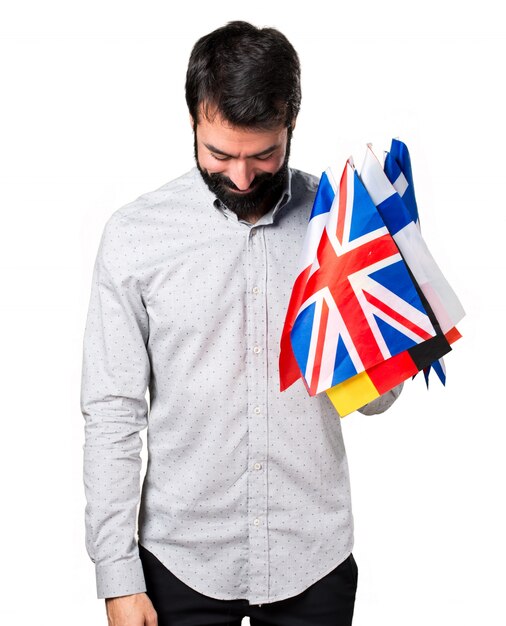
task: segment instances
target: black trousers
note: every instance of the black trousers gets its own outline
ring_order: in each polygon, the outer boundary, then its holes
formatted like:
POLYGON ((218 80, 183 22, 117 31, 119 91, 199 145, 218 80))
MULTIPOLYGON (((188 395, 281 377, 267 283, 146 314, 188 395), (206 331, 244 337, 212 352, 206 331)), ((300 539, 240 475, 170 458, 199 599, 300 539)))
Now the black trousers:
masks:
POLYGON ((158 615, 158 626, 240 626, 243 617, 249 616, 251 626, 350 626, 352 622, 358 576, 358 567, 352 554, 342 563, 299 595, 276 602, 258 605, 251 604, 245 599, 223 600, 204 595, 189 587, 168 570, 151 552, 139 544, 139 551, 146 581, 147 593, 158 615))

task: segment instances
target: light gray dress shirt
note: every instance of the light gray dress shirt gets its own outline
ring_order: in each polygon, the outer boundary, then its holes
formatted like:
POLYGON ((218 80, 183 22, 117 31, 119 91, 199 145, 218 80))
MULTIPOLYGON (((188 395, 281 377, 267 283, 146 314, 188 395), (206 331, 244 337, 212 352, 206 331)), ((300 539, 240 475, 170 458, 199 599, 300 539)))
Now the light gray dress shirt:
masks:
MULTIPOLYGON (((280 202, 254 224, 239 219, 208 190, 196 167, 187 173, 115 211, 105 224, 95 263, 83 345, 81 408, 85 420, 84 467, 86 549, 96 569, 97 597, 106 598, 146 591, 137 542, 149 549, 177 578, 201 593, 220 599, 246 599, 252 604, 275 602, 299 594, 345 560, 353 548, 353 524, 348 466, 339 417, 325 393, 310 398, 301 380, 280 393, 278 362, 282 329, 318 179, 293 168, 280 202), (138 433, 147 427, 148 464, 141 492, 140 488, 142 441, 138 433)), ((400 392, 400 386, 361 409, 366 414, 387 410, 400 392)))

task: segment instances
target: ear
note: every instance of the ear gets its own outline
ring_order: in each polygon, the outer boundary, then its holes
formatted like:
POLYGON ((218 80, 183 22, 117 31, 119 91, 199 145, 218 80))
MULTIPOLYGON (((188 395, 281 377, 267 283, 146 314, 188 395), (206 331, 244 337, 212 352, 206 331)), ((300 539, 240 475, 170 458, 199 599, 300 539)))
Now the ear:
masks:
POLYGON ((189 117, 190 119, 190 123, 193 130, 195 128, 195 124, 193 116, 190 113, 189 117))
POLYGON ((296 119, 298 118, 294 117, 292 120, 291 125, 292 132, 295 128, 296 124, 296 119))

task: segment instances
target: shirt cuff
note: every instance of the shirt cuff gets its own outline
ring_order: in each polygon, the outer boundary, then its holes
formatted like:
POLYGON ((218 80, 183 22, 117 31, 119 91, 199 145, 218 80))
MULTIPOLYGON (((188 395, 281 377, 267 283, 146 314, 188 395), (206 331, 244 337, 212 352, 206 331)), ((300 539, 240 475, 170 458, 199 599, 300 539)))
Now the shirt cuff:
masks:
POLYGON ((369 403, 358 409, 359 412, 365 415, 372 415, 381 413, 385 411, 393 404, 400 394, 403 387, 403 383, 400 384, 384 394, 369 403))
POLYGON ((142 564, 140 557, 134 560, 124 561, 104 565, 96 564, 95 567, 96 576, 97 596, 99 599, 141 593, 146 591, 146 586, 142 564))

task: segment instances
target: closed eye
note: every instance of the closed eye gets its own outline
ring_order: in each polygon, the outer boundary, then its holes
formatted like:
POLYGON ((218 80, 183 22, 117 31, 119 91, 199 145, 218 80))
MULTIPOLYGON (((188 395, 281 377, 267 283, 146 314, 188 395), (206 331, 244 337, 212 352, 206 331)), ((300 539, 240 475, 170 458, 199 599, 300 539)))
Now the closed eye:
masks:
POLYGON ((225 156, 213 154, 211 154, 213 158, 219 161, 226 161, 230 159, 230 157, 229 156, 225 156))

